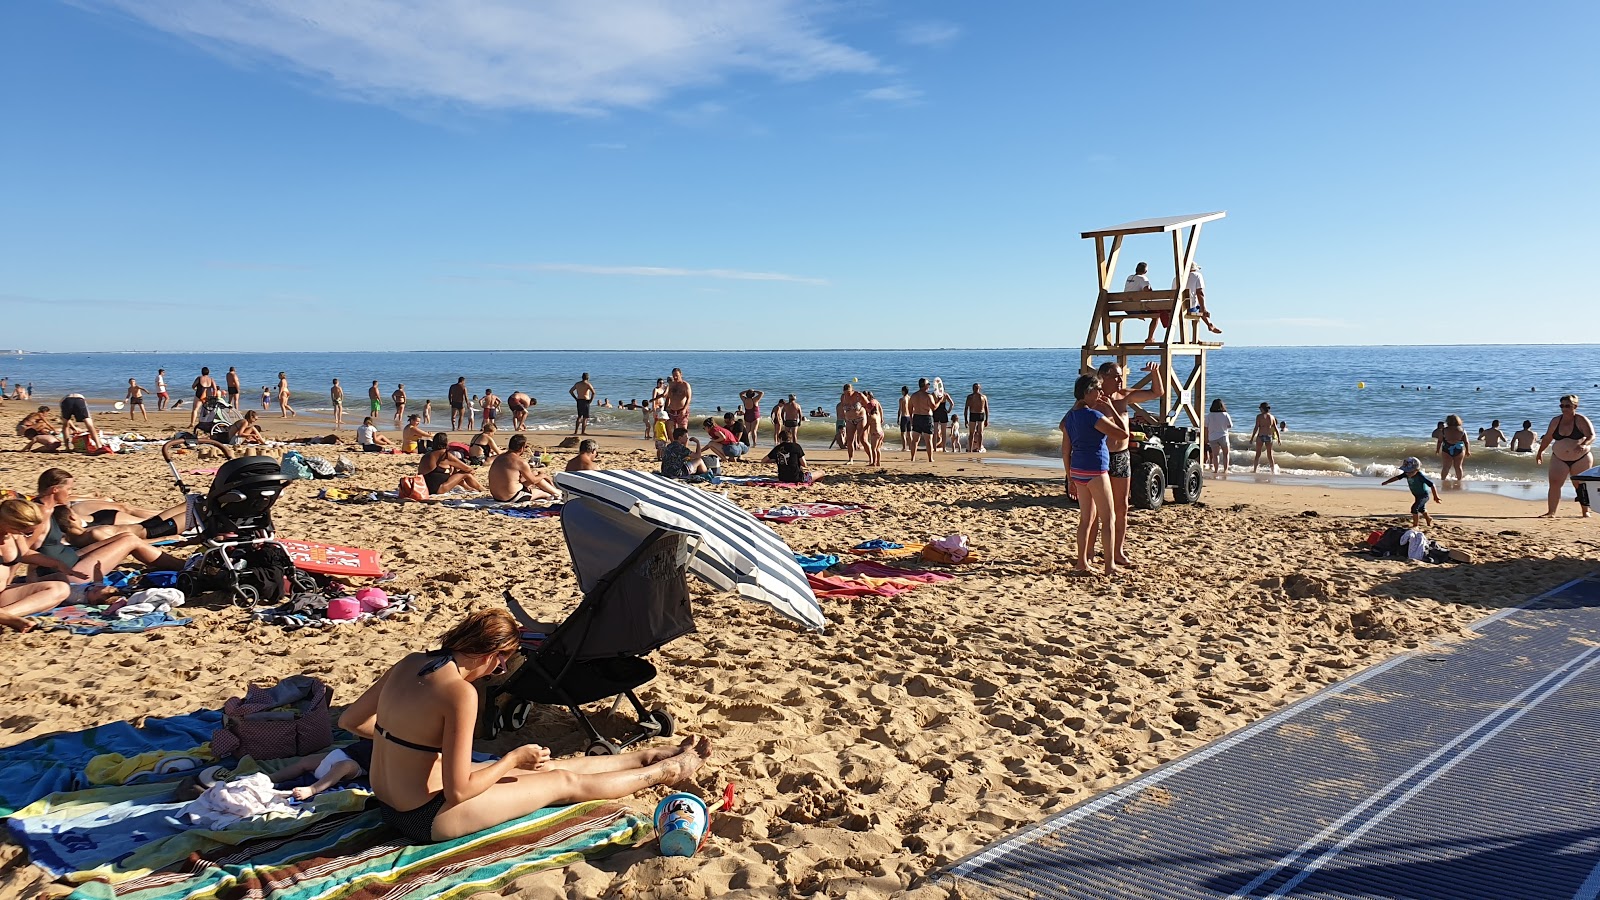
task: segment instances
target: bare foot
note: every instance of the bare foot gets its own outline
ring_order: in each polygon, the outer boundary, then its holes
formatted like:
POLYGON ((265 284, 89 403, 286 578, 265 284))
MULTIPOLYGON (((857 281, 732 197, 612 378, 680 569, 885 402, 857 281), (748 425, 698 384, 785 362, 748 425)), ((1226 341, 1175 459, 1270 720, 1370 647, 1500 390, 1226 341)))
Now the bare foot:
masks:
POLYGON ((1131 568, 1135 565, 1131 560, 1124 555, 1118 555, 1115 560, 1116 565, 1131 568))
POLYGON ((31 622, 24 618, 0 609, 0 627, 23 633, 29 632, 35 627, 35 623, 31 622))
POLYGON ((692 777, 705 762, 705 755, 709 754, 709 740, 702 736, 691 746, 683 749, 673 756, 659 763, 663 768, 663 779, 661 783, 672 784, 686 781, 692 777))

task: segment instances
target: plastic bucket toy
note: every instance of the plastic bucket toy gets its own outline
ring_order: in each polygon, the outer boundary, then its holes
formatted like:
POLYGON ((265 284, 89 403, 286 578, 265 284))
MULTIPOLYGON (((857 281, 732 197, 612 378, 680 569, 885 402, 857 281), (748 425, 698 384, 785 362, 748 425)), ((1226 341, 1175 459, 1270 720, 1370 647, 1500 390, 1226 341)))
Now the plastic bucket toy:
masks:
POLYGON ((661 853, 666 856, 693 856, 705 837, 709 822, 709 809, 700 797, 686 793, 674 793, 662 799, 655 811, 655 821, 661 853))

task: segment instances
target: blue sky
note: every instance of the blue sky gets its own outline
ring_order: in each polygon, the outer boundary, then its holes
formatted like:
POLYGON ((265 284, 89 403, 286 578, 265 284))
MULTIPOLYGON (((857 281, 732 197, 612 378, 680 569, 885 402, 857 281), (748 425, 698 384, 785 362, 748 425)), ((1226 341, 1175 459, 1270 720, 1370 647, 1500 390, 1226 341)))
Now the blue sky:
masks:
MULTIPOLYGON (((1587 265, 1600 238, 1597 157, 1600 3, 1048 3, 497 0, 279 0, 15 0, 0 5, 0 346, 43 350, 938 347, 1073 346, 1082 342, 1094 297, 1092 246, 1078 232, 1137 218, 1227 209, 1200 243, 1211 309, 1233 344, 1595 342, 1594 328, 1561 326, 1597 300, 1587 265)), ((1170 245, 1151 237, 1129 243, 1122 269, 1147 258, 1158 281, 1171 276, 1170 245)))

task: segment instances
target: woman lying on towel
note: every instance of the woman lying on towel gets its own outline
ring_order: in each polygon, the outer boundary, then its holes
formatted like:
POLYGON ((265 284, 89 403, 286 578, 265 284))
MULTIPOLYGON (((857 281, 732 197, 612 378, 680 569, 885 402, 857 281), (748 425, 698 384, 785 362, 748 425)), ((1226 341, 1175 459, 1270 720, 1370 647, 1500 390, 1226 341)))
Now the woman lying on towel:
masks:
POLYGON ((69 543, 77 547, 83 547, 125 533, 142 539, 153 540, 179 534, 187 524, 187 504, 181 503, 162 511, 136 508, 105 499, 76 499, 73 495, 75 481, 72 473, 60 468, 50 468, 41 473, 38 480, 36 501, 47 516, 57 517, 69 543))
POLYGON ((28 537, 34 526, 26 524, 36 515, 43 521, 36 505, 25 499, 11 498, 0 502, 0 627, 18 631, 27 631, 32 627, 24 617, 49 610, 68 602, 71 590, 65 582, 58 581, 12 584, 25 565, 46 568, 59 567, 59 563, 34 551, 28 544, 28 537))
POLYGON ((625 797, 649 787, 675 783, 689 778, 702 764, 710 749, 707 739, 689 739, 674 747, 638 751, 617 755, 554 760, 547 749, 530 743, 514 748, 498 761, 476 764, 470 759, 479 698, 472 682, 503 671, 508 659, 519 651, 519 626, 505 609, 488 609, 471 613, 443 637, 441 649, 410 654, 393 666, 339 717, 340 727, 374 741, 370 780, 384 820, 416 845, 465 836, 553 805, 625 797))

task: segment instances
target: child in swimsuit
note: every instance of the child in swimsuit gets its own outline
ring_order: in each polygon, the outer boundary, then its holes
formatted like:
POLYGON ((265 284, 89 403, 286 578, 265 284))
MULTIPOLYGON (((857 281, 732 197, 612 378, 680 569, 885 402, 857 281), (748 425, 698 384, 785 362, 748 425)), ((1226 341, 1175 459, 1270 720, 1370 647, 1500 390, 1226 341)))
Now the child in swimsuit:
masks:
POLYGON ((295 780, 309 773, 316 779, 312 785, 293 788, 291 792, 296 800, 307 800, 333 787, 365 776, 371 765, 373 745, 371 740, 359 740, 345 747, 307 756, 272 775, 271 779, 274 784, 281 784, 295 780))

